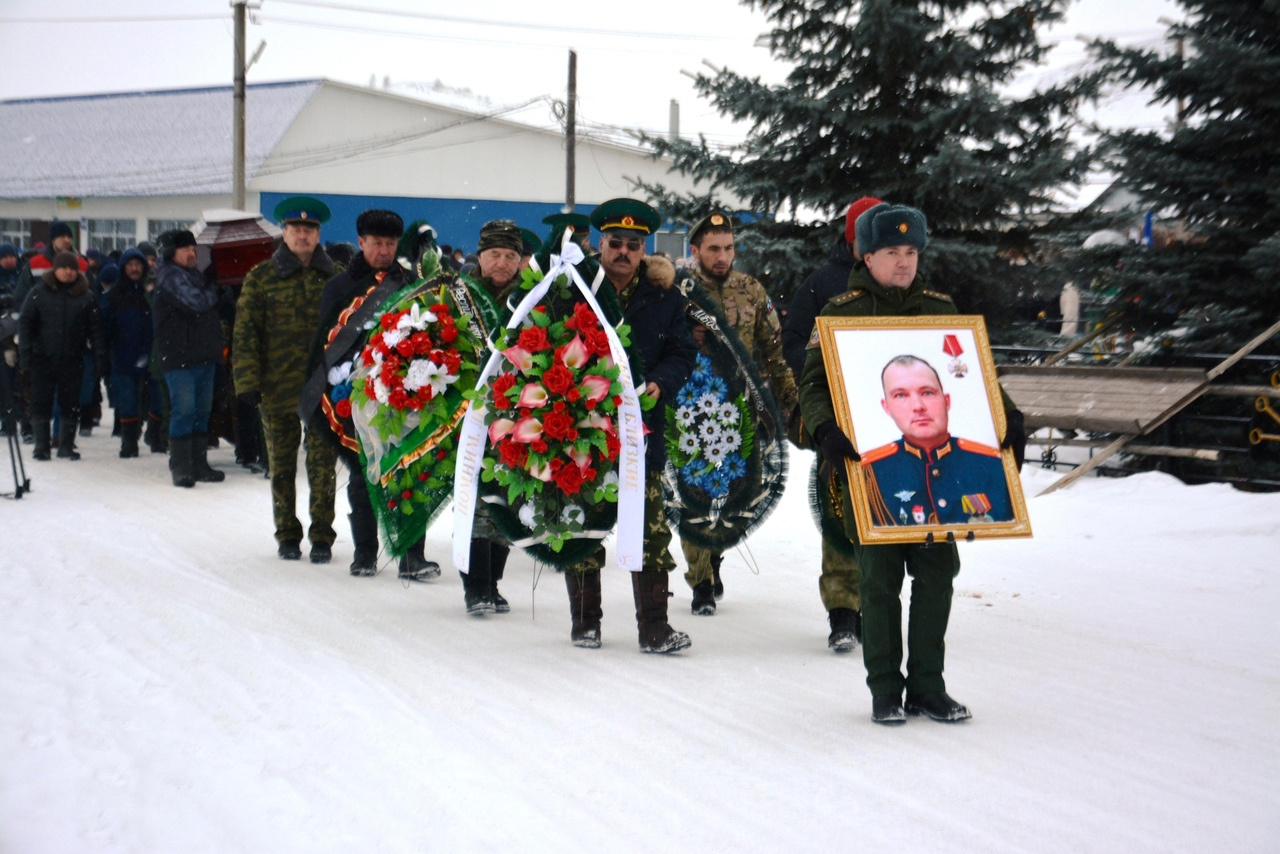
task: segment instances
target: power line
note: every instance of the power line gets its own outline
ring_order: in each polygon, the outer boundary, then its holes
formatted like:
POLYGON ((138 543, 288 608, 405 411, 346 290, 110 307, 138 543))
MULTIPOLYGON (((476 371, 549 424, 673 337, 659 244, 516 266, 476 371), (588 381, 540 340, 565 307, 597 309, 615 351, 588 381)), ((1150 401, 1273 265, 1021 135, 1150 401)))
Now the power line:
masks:
POLYGON ((87 23, 149 23, 209 20, 230 21, 232 16, 228 13, 222 14, 180 15, 118 16, 77 17, 73 18, 4 18, 5 25, 18 24, 34 24, 79 25, 87 23))

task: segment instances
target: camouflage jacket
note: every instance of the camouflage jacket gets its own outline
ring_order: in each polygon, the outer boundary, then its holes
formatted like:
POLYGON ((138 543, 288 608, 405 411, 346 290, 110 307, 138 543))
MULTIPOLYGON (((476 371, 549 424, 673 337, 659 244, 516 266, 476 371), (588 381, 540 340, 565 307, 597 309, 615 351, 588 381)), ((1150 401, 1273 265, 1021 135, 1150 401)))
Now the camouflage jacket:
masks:
POLYGON ((704 275, 700 268, 693 273, 710 296, 722 309, 726 318, 755 362, 784 414, 795 406, 798 397, 795 380, 783 356, 779 318, 763 285, 745 273, 733 271, 721 283, 704 275))
POLYGON ((320 247, 316 248, 309 266, 303 267, 298 258, 283 244, 270 259, 257 265, 246 275, 237 305, 232 350, 233 379, 237 395, 260 391, 265 409, 292 412, 296 409, 306 379, 309 350, 319 327, 321 299, 326 281, 342 270, 320 247))

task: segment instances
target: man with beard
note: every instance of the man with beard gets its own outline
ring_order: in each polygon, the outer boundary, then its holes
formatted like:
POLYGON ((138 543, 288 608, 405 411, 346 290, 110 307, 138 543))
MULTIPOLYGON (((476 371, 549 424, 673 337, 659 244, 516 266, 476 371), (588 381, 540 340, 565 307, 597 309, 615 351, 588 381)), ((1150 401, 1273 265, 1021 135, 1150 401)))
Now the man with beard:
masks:
MULTIPOLYGON (((693 275, 724 314, 731 328, 755 362, 772 393, 785 420, 798 399, 795 382, 783 356, 779 318, 763 285, 751 276, 734 270, 735 244, 731 219, 723 211, 714 211, 693 226, 689 233, 690 251, 696 264, 693 275)), ((688 567, 685 578, 693 592, 691 610, 694 615, 714 615, 717 601, 724 594, 720 573, 723 555, 681 540, 688 567)), ((692 333, 695 343, 703 347, 706 330, 698 326, 692 333)))
MULTIPOLYGON (((685 299, 674 286, 675 271, 670 261, 656 257, 644 258, 646 238, 661 225, 661 217, 651 206, 632 199, 612 199, 595 208, 589 220, 601 232, 599 261, 609 285, 616 289, 623 309, 623 322, 629 325, 634 357, 633 368, 645 384, 640 391, 656 403, 642 416, 646 430, 643 570, 631 573, 640 648, 645 653, 673 653, 691 646, 688 634, 674 630, 667 621, 669 572, 677 566, 668 549, 672 538, 664 509, 661 476, 666 462, 665 433, 666 409, 692 373, 696 351, 684 318, 685 299)), ((571 638, 575 645, 588 648, 600 647, 601 600, 600 569, 604 562, 604 548, 565 571, 573 621, 571 638)))
MULTIPOLYGON (((356 221, 359 251, 354 257, 350 267, 327 281, 320 301, 317 327, 321 336, 327 336, 341 314, 358 299, 376 306, 410 283, 405 269, 396 259, 397 245, 404 229, 402 217, 390 210, 370 209, 360 214, 356 221)), ((354 549, 353 560, 349 568, 351 575, 361 577, 372 576, 377 572, 378 527, 364 475, 358 464, 351 468, 347 489, 354 549)), ((439 564, 426 559, 424 553, 425 536, 411 546, 399 562, 399 577, 411 581, 424 581, 440 576, 439 564)), ((314 351, 311 360, 313 369, 320 363, 314 351)), ((309 421, 312 413, 304 413, 304 419, 309 421)))
MULTIPOLYGON (((284 199, 275 207, 274 216, 282 224, 282 243, 270 259, 253 267, 245 277, 237 306, 232 352, 234 385, 238 398, 247 405, 260 407, 264 435, 267 441, 274 525, 280 559, 300 560, 303 529, 296 513, 296 482, 298 449, 304 438, 297 410, 307 375, 308 354, 320 320, 321 296, 327 281, 340 271, 320 245, 320 226, 331 217, 328 207, 314 198, 299 196, 284 199)), ((309 492, 311 563, 323 564, 331 560, 336 482, 336 454, 324 435, 309 429, 305 433, 306 467, 309 492)))

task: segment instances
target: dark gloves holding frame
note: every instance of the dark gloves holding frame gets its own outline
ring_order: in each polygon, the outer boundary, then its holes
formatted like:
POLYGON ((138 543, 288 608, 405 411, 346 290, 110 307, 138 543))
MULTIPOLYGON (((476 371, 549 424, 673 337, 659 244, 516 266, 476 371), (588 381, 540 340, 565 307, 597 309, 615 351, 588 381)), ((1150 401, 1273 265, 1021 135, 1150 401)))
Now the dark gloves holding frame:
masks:
POLYGON ((847 485, 848 477, 844 461, 849 459, 857 463, 862 459, 848 438, 834 421, 829 421, 819 426, 813 433, 814 440, 818 445, 825 460, 833 466, 840 480, 847 485))
POLYGON ((1020 471, 1025 459, 1025 451, 1027 440, 1025 429, 1024 415, 1019 410, 1011 410, 1006 413, 1007 428, 1005 436, 1000 445, 1001 449, 1012 449, 1017 466, 1020 471))

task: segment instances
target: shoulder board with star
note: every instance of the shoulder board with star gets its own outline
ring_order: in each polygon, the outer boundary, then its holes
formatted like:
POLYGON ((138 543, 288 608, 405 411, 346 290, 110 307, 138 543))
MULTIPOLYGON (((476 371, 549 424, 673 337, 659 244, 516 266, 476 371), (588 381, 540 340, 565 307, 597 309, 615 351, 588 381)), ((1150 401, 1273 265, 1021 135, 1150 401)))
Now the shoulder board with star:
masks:
POLYGON ((828 305, 839 306, 847 304, 859 298, 868 292, 863 289, 855 289, 833 297, 828 301, 828 305))
POLYGON ((954 304, 953 299, 949 296, 940 292, 934 291, 926 288, 922 293, 924 296, 948 303, 954 304))
POLYGON ((962 438, 957 438, 957 444, 962 450, 990 457, 1000 457, 1000 449, 970 440, 962 438))
POLYGON ((867 466, 893 455, 898 451, 899 447, 897 442, 890 443, 861 454, 861 465, 867 466))

